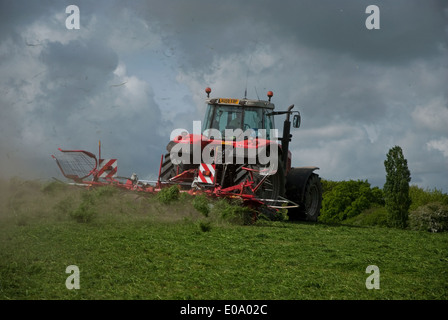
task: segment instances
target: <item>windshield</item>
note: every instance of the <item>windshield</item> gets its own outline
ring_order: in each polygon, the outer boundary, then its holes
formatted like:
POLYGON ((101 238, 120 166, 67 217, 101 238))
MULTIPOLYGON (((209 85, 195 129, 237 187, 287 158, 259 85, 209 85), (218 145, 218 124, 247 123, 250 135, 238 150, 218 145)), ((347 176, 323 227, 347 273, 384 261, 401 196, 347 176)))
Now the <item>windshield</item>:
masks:
POLYGON ((249 107, 218 105, 208 105, 207 111, 203 125, 202 131, 212 128, 220 131, 224 135, 226 129, 241 129, 245 131, 252 128, 258 136, 264 138, 269 139, 270 129, 274 129, 272 118, 271 116, 267 116, 268 110, 264 108, 254 107, 249 107), (258 129, 266 129, 265 134, 258 134, 258 129))

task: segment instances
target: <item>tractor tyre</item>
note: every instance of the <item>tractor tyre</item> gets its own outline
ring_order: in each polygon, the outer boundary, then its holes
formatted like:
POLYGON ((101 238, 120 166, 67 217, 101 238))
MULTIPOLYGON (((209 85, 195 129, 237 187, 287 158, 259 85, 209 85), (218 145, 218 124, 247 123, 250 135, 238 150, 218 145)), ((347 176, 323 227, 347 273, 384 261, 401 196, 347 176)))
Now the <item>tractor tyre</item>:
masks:
POLYGON ((177 172, 177 166, 174 165, 171 161, 170 157, 170 153, 166 153, 168 154, 165 154, 163 164, 162 162, 162 167, 161 171, 160 178, 162 181, 166 181, 175 176, 177 172))
MULTIPOLYGON (((290 172, 287 178, 286 191, 286 197, 292 201, 296 202, 299 206, 298 208, 293 208, 288 210, 289 221, 301 220, 313 222, 317 222, 318 216, 319 216, 322 203, 322 187, 319 176, 317 174, 311 173, 305 181, 296 178, 301 176, 299 175, 294 175, 294 172, 290 172)), ((291 170, 297 170, 296 168, 291 170)))
POLYGON ((181 163, 176 165, 172 163, 171 159, 170 158, 170 153, 166 153, 164 157, 164 162, 163 160, 160 178, 162 181, 166 181, 173 177, 174 177, 179 174, 186 170, 199 167, 197 166, 199 165, 189 164, 185 164, 181 163))

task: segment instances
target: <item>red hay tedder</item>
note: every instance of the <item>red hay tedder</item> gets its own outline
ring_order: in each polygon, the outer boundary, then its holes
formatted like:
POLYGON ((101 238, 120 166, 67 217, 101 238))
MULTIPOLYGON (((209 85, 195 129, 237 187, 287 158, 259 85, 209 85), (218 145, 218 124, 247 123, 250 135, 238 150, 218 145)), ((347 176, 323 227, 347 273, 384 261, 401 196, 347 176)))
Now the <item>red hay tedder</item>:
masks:
POLYGON ((58 150, 62 153, 57 157, 52 155, 63 175, 78 185, 89 187, 110 185, 131 191, 155 193, 166 187, 177 185, 181 191, 192 194, 203 193, 213 197, 239 198, 246 205, 260 212, 268 211, 275 214, 279 208, 288 209, 289 220, 301 220, 316 221, 320 213, 322 198, 322 187, 318 175, 314 172, 318 167, 291 167, 291 153, 289 149, 291 121, 290 116, 294 115, 292 123, 296 129, 300 126, 301 119, 299 111, 292 111, 294 104, 285 111, 274 111, 275 105, 270 101, 274 93, 268 92, 268 101, 245 99, 209 98, 211 89, 207 87, 207 109, 200 133, 191 134, 184 132, 169 142, 166 148, 168 152, 161 157, 157 181, 139 180, 136 174, 128 178, 117 176, 117 159, 102 159, 100 142, 98 159, 93 153, 82 150, 58 150), (275 115, 286 115, 283 127, 283 136, 279 139, 276 134, 274 119, 275 115))

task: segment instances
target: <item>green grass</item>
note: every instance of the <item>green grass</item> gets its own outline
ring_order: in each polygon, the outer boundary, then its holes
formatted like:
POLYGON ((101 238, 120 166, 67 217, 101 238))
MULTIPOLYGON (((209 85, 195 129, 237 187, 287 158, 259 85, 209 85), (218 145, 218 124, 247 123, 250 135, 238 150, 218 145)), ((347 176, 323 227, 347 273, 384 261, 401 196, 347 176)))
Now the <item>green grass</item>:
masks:
POLYGON ((362 227, 277 221, 265 221, 252 225, 244 225, 241 220, 229 219, 220 215, 220 211, 232 211, 221 203, 213 202, 206 211, 203 198, 194 206, 192 197, 183 194, 166 204, 155 196, 149 197, 119 192, 99 191, 88 196, 81 189, 55 185, 43 187, 37 185, 2 183, 0 219, 0 299, 208 299, 268 299, 272 300, 307 299, 437 299, 446 300, 448 296, 448 234, 375 227, 362 227), (377 265, 380 271, 380 290, 367 290, 365 284, 368 275, 365 271, 368 265, 377 265), (68 275, 65 271, 68 265, 77 265, 80 271, 80 290, 68 290, 65 285, 68 275), (72 214, 84 206, 89 203, 94 212, 88 221, 78 220, 72 214))

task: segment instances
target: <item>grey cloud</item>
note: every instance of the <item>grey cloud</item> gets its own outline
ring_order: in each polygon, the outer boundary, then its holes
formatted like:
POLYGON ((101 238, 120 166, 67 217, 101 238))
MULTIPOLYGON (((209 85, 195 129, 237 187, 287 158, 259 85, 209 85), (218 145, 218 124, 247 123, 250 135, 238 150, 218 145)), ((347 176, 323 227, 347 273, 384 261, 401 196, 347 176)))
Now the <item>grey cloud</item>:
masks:
POLYGON ((374 1, 380 9, 381 30, 366 30, 365 21, 369 14, 365 13, 366 8, 372 1, 349 0, 345 1, 320 0, 292 1, 234 1, 216 2, 196 0, 188 1, 167 1, 160 2, 138 2, 139 15, 146 17, 149 22, 156 20, 166 34, 168 40, 176 43, 188 67, 195 68, 207 67, 214 55, 224 55, 236 52, 249 52, 254 49, 250 42, 258 42, 270 45, 275 48, 292 41, 330 52, 337 55, 346 54, 358 59, 396 65, 406 63, 410 60, 425 56, 433 56, 438 54, 440 46, 447 48, 446 13, 447 3, 439 0, 425 1, 374 1))
POLYGON ((149 150, 163 138, 159 133, 164 125, 150 85, 144 81, 124 73, 125 81, 115 74, 120 58, 114 48, 109 46, 107 29, 115 24, 103 13, 111 9, 103 3, 84 1, 78 4, 81 10, 81 22, 86 22, 78 33, 70 33, 65 29, 64 20, 56 21, 49 19, 56 13, 65 13, 65 2, 19 2, 2 4, 2 11, 18 19, 2 21, 14 34, 3 35, 0 39, 0 52, 4 53, 0 68, 2 74, 0 81, 2 94, 0 98, 1 164, 3 176, 19 175, 25 177, 50 177, 58 174, 50 155, 57 152, 58 147, 65 149, 84 149, 96 152, 98 139, 102 141, 109 157, 120 157, 121 174, 131 174, 133 169, 148 174, 148 163, 158 163, 160 157, 149 150), (39 22, 31 32, 35 34, 37 46, 30 46, 27 42, 26 33, 35 22, 39 22), (63 32, 71 38, 61 38, 59 33, 63 32), (82 29, 95 26, 95 30, 82 29), (96 24, 88 24, 93 18, 96 24), (120 87, 113 86, 124 82, 120 87))
POLYGON ((348 54, 356 58, 385 63, 399 64, 418 57, 437 53, 437 46, 441 43, 447 45, 445 30, 446 18, 442 8, 446 7, 446 3, 439 1, 427 1, 423 2, 411 1, 317 1, 300 1, 293 5, 280 6, 280 10, 273 10, 274 20, 287 22, 283 26, 289 26, 288 31, 296 37, 298 41, 332 52, 348 54), (365 13, 366 7, 371 4, 376 4, 380 9, 380 30, 371 31, 366 29, 364 23, 369 14, 365 13))
POLYGON ((114 71, 118 64, 118 57, 114 51, 100 43, 99 44, 97 39, 82 42, 78 40, 63 44, 59 42, 49 43, 41 55, 42 62, 47 65, 52 78, 71 78, 88 77, 89 73, 94 74, 97 72, 110 72, 114 71))
POLYGON ((88 42, 82 42, 78 40, 63 44, 59 42, 48 43, 42 52, 40 58, 47 71, 41 83, 41 87, 42 93, 40 97, 43 104, 50 99, 53 103, 49 106, 51 113, 47 114, 48 118, 64 119, 72 112, 78 108, 82 108, 82 104, 85 104, 88 97, 95 95, 97 90, 103 90, 107 87, 107 83, 113 76, 113 72, 116 68, 118 64, 118 57, 110 48, 104 47, 92 40, 88 42))
POLYGON ((0 42, 8 38, 12 38, 19 41, 21 40, 20 33, 24 25, 28 25, 36 20, 42 18, 46 12, 47 14, 50 5, 55 3, 51 0, 35 1, 23 1, 20 0, 16 1, 0 1, 0 42))
MULTIPOLYGON (((20 155, 20 161, 39 156, 43 168, 47 155, 58 147, 96 149, 97 140, 101 139, 106 153, 119 159, 119 170, 133 170, 142 175, 156 172, 168 138, 166 134, 176 126, 190 128, 192 120, 202 119, 202 106, 195 105, 205 97, 203 88, 212 84, 213 94, 241 97, 248 82, 249 97, 265 98, 266 90, 273 90, 277 109, 284 109, 293 102, 302 113, 303 125, 296 133, 291 145, 296 165, 320 165, 323 176, 331 179, 366 178, 380 184, 384 175, 382 162, 388 148, 401 143, 414 172, 413 182, 447 188, 446 183, 433 172, 447 172, 441 144, 447 136, 440 124, 435 131, 428 123, 447 105, 446 83, 448 79, 447 4, 443 1, 323 0, 285 1, 252 0, 246 1, 171 0, 161 1, 76 1, 81 11, 81 30, 65 38, 63 21, 49 21, 47 17, 64 12, 65 5, 74 4, 68 1, 1 1, 0 6, 0 95, 2 163, 20 155), (379 5, 381 12, 381 29, 370 31, 365 28, 365 8, 371 4, 379 5), (152 91, 160 78, 155 72, 163 72, 164 82, 173 81, 190 93, 152 91), (36 39, 26 39, 25 30, 36 22, 47 27, 46 31, 35 30, 36 39), (165 94, 178 109, 164 110, 165 105, 157 105, 156 101, 165 101, 165 94), (129 71, 121 77, 113 72, 121 62, 129 71), (48 38, 46 33, 59 32, 59 39, 48 38), (32 40, 40 45, 35 47, 26 45, 32 40), (15 134, 7 139, 5 132, 15 134), (41 143, 37 146, 29 146, 31 142, 41 143)), ((283 118, 278 118, 277 125, 280 129, 283 118)))

